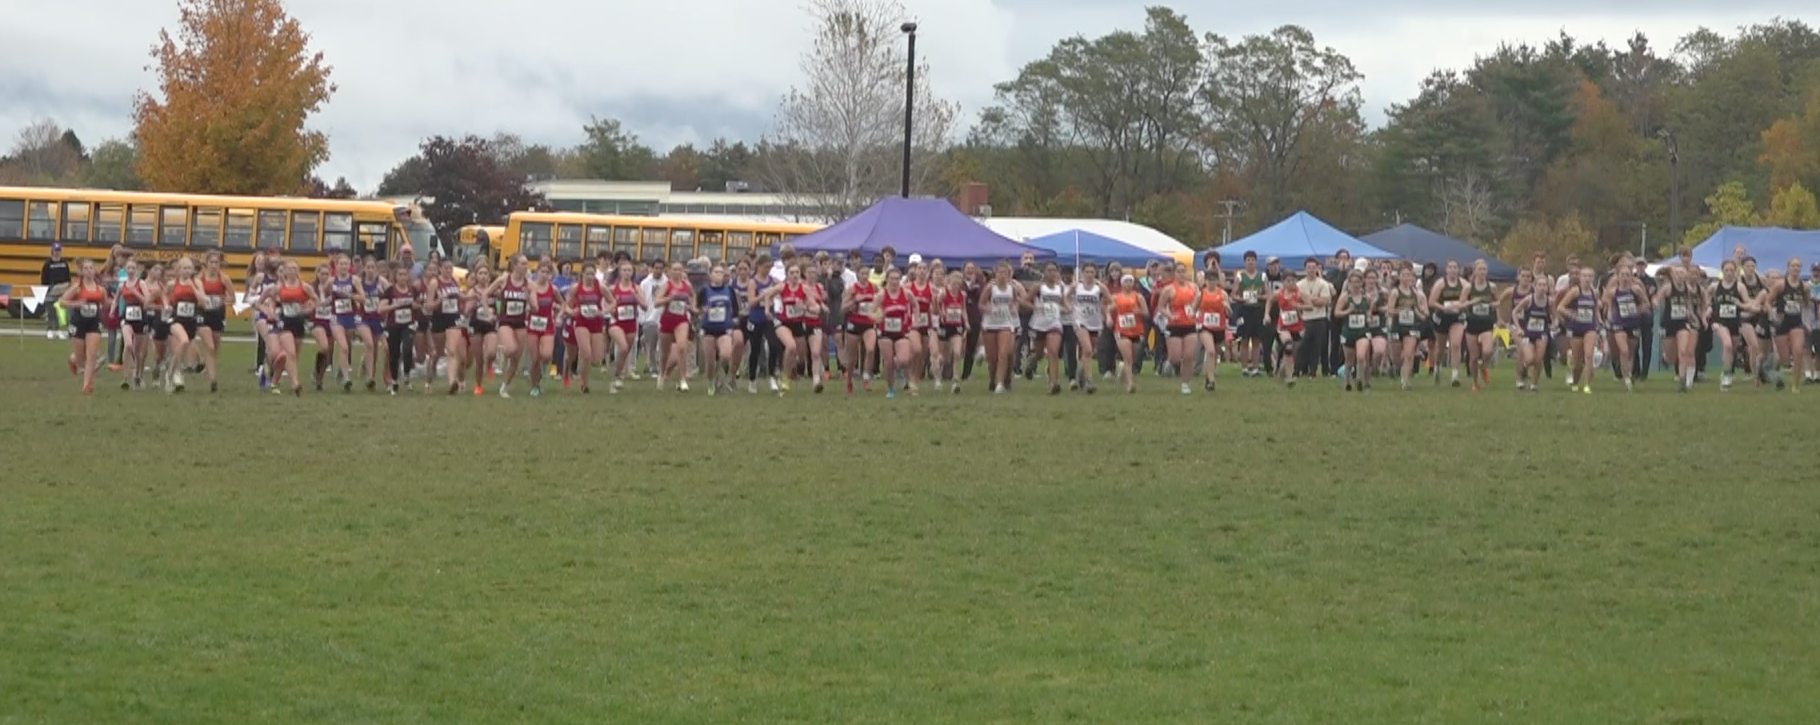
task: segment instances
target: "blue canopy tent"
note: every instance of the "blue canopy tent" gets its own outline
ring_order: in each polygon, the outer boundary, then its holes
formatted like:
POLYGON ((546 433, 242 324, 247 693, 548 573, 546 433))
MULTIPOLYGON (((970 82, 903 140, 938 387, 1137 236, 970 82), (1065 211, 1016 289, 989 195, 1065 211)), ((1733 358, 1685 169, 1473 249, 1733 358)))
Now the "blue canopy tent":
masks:
POLYGON ((1024 253, 1032 253, 1039 258, 1052 258, 1054 253, 1046 249, 1029 247, 995 233, 959 211, 948 201, 941 199, 911 199, 888 197, 847 219, 796 239, 792 243, 799 254, 825 251, 831 254, 844 254, 857 248, 867 261, 886 246, 892 247, 900 260, 914 253, 930 260, 940 259, 950 268, 956 268, 967 262, 988 266, 1005 259, 1015 263, 1024 253))
MULTIPOLYGON (((1224 265, 1230 267, 1236 265, 1246 251, 1255 251, 1261 261, 1272 256, 1279 257, 1285 269, 1299 269, 1306 259, 1313 258, 1324 263, 1342 248, 1354 258, 1394 259, 1398 256, 1346 234, 1306 212, 1297 213, 1270 227, 1212 250, 1219 254, 1224 265)), ((1197 253, 1196 265, 1203 265, 1206 252, 1197 253)))
POLYGON ((1057 263, 1066 266, 1090 265, 1098 268, 1114 262, 1127 267, 1142 267, 1149 261, 1169 259, 1168 255, 1140 247, 1092 232, 1075 229, 1026 240, 1026 245, 1047 250, 1054 253, 1057 263))
POLYGON ((1705 267, 1717 268, 1726 260, 1732 259, 1733 250, 1741 244, 1747 254, 1757 259, 1759 270, 1782 270, 1791 257, 1801 259, 1804 268, 1820 261, 1820 231, 1807 231, 1773 227, 1748 227, 1724 226, 1692 250, 1692 257, 1695 264, 1705 267))
POLYGON ((1496 259, 1489 254, 1451 237, 1410 224, 1402 225, 1362 237, 1362 241, 1400 257, 1420 264, 1433 263, 1442 268, 1448 260, 1458 262, 1463 269, 1468 269, 1475 260, 1482 259, 1486 260, 1489 280, 1497 282, 1510 282, 1516 279, 1517 269, 1496 259))

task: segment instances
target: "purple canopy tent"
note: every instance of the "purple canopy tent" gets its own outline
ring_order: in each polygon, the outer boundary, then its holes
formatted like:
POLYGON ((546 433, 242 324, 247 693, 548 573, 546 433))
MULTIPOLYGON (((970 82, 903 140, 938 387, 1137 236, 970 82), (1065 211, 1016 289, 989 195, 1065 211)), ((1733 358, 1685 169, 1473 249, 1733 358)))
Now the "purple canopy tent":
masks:
POLYGON ((1053 251, 1020 244, 996 233, 963 214, 944 199, 911 199, 888 197, 858 214, 831 226, 795 239, 792 243, 799 254, 811 254, 822 251, 840 255, 857 248, 868 261, 885 246, 893 247, 900 261, 915 253, 929 260, 940 259, 951 269, 968 262, 989 266, 1003 259, 1016 263, 1023 254, 1030 253, 1041 259, 1055 257, 1053 251))

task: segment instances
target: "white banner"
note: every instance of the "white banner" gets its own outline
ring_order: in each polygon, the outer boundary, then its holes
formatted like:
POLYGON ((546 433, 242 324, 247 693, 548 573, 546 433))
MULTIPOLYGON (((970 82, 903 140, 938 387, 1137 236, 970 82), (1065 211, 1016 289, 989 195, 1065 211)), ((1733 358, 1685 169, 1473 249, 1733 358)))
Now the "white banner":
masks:
POLYGON ((46 300, 44 299, 49 290, 49 286, 35 286, 30 287, 32 295, 23 299, 22 303, 28 314, 33 314, 37 312, 39 308, 45 304, 46 300))

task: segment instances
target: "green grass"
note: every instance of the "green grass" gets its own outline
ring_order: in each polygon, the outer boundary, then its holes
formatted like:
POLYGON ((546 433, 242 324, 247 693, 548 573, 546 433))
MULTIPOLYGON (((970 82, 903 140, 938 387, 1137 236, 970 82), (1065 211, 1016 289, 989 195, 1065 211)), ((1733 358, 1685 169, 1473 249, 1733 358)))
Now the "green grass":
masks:
MULTIPOLYGON (((662 395, 641 383, 618 397, 258 396, 236 375, 220 395, 101 392, 83 399, 63 368, 63 345, 0 338, 6 464, 0 490, 0 723, 548 722, 1806 723, 1820 710, 1820 498, 1803 445, 1820 394, 1674 392, 1666 379, 1641 392, 1517 395, 1505 379, 1481 394, 1436 388, 1346 396, 1329 384, 1283 389, 1230 375, 1217 395, 1182 398, 1152 377, 1138 396, 979 395, 882 398, 662 395)), ((233 346, 229 369, 245 369, 249 346, 233 346)))

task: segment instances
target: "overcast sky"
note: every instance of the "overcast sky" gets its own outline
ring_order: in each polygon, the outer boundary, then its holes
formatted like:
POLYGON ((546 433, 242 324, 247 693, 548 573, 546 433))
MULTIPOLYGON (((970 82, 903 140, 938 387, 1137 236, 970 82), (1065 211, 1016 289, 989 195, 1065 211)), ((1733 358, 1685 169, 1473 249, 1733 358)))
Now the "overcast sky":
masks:
MULTIPOLYGON (((332 64, 339 91, 313 125, 330 134, 333 155, 320 174, 330 180, 342 175, 367 192, 426 135, 512 131, 534 142, 573 145, 590 113, 619 118, 660 152, 679 142, 702 143, 717 136, 753 140, 765 132, 779 98, 799 76, 798 55, 811 26, 796 0, 439 0, 433 3, 362 0, 290 0, 288 6, 332 64)), ((1294 22, 1311 28, 1318 41, 1348 55, 1363 74, 1369 122, 1380 123, 1384 106, 1411 97, 1419 80, 1435 68, 1461 68, 1502 41, 1542 42, 1563 30, 1584 42, 1603 39, 1615 47, 1640 30, 1665 54, 1687 32, 1703 25, 1724 32, 1779 16, 1816 22, 1815 4, 1790 0, 1528 0, 1512 3, 1405 0, 1244 3, 1210 0, 1169 2, 1199 31, 1239 36, 1294 22)), ((129 131, 131 95, 154 81, 146 66, 158 29, 177 22, 174 0, 0 0, 0 131, 6 141, 36 118, 51 117, 91 144, 129 131)), ((1146 3, 1129 0, 903 0, 921 27, 918 50, 931 61, 936 92, 961 103, 967 119, 992 100, 991 87, 1065 37, 1141 28, 1146 3)))

